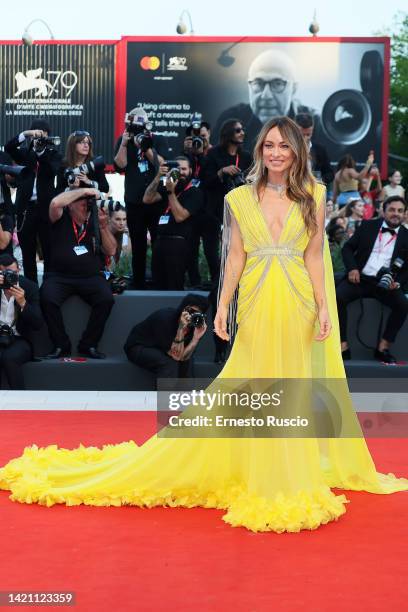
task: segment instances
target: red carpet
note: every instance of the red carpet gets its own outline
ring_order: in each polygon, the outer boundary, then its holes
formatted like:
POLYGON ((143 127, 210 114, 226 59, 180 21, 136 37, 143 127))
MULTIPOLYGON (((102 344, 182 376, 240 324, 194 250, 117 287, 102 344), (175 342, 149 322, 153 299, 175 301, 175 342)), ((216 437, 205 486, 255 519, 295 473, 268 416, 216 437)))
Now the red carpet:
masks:
MULTIPOLYGON (((367 610, 371 612, 406 609, 406 547, 408 531, 408 493, 386 496, 348 492, 347 512, 339 521, 322 527, 315 531, 296 534, 253 534, 244 529, 234 529, 219 520, 223 512, 203 509, 170 509, 104 508, 55 506, 50 509, 9 502, 7 492, 0 492, 1 531, 0 591, 76 591, 77 604, 74 608, 46 607, 47 610, 73 609, 81 612, 174 611, 306 611, 367 610)), ((154 427, 154 416, 144 413, 0 411, 0 465, 20 454, 24 446, 34 443, 43 446, 54 442, 66 447, 120 442, 132 438, 140 442, 145 438, 144 432, 154 427)), ((381 440, 372 439, 368 442, 379 470, 407 476, 408 471, 405 439, 381 440)))

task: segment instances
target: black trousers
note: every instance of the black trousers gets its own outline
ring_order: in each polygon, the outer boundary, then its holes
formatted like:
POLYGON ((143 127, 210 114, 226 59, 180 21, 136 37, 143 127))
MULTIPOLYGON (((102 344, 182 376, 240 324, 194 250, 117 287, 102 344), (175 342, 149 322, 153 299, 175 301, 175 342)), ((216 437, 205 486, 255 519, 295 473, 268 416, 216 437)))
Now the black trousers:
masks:
POLYGON ((17 232, 23 260, 24 276, 37 283, 37 264, 36 260, 37 252, 37 237, 39 240, 44 260, 44 272, 46 273, 48 268, 50 255, 50 234, 51 228, 47 210, 37 202, 30 200, 24 213, 17 213, 17 232))
POLYGON ((153 244, 157 234, 158 223, 163 207, 161 203, 148 205, 140 203, 136 204, 131 203, 127 203, 127 223, 131 240, 132 254, 133 285, 137 289, 145 289, 146 263, 147 241, 147 231, 149 231, 151 238, 153 244))
POLYGON ((140 345, 135 345, 128 350, 127 355, 128 359, 133 363, 154 373, 156 378, 184 378, 188 376, 190 372, 190 360, 184 361, 177 361, 158 348, 145 347, 140 345))
POLYGON ((347 279, 343 280, 336 288, 337 305, 338 309, 340 329, 341 341, 347 342, 347 305, 352 302, 360 298, 367 297, 373 297, 392 309, 388 318, 382 337, 389 342, 394 342, 396 337, 406 318, 408 313, 408 300, 401 289, 397 289, 388 291, 380 291, 376 286, 377 278, 361 275, 361 279, 359 284, 352 283, 347 279))
POLYGON ((153 246, 152 261, 152 272, 154 287, 159 290, 165 290, 182 291, 184 288, 184 280, 189 254, 189 243, 185 238, 179 237, 174 237, 158 236, 153 246))
POLYGON ((17 336, 9 347, 0 349, 0 380, 1 378, 1 371, 4 371, 8 384, 11 390, 25 390, 25 386, 24 381, 22 365, 32 359, 32 350, 28 341, 21 337, 17 336))
POLYGON ((64 350, 70 350, 71 342, 66 332, 60 307, 70 295, 78 295, 91 306, 91 311, 87 326, 83 333, 78 345, 79 350, 86 350, 92 347, 96 347, 103 333, 105 325, 114 303, 112 292, 105 278, 99 275, 85 278, 76 278, 59 275, 49 275, 44 281, 40 290, 41 305, 51 339, 56 347, 60 347, 64 350))
POLYGON ((190 251, 188 269, 187 269, 191 285, 197 285, 201 284, 201 279, 199 271, 198 262, 200 240, 202 238, 204 254, 206 258, 212 283, 218 276, 220 263, 219 250, 221 226, 217 218, 206 211, 202 211, 193 217, 193 229, 190 241, 190 251))

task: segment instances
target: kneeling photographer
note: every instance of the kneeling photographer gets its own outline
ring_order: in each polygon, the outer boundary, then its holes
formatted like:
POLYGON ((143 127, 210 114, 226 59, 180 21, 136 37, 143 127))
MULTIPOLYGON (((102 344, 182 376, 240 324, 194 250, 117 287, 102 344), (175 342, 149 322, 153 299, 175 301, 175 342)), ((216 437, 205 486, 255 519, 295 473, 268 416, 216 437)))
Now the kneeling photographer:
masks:
POLYGON ((116 250, 116 242, 109 228, 106 201, 100 199, 100 192, 92 188, 79 188, 61 193, 52 200, 50 208, 51 234, 51 256, 50 271, 46 276, 41 288, 41 304, 51 339, 54 344, 54 350, 45 358, 54 359, 71 355, 71 342, 66 332, 61 312, 61 306, 70 295, 78 295, 92 307, 87 326, 78 344, 78 352, 93 359, 102 359, 106 356, 97 350, 97 345, 103 333, 105 324, 114 303, 110 287, 102 272, 106 256, 113 257, 116 250))
POLYGON ((29 130, 24 131, 8 142, 5 146, 5 150, 18 165, 27 167, 27 171, 17 181, 16 203, 17 223, 17 233, 22 253, 24 273, 25 277, 37 282, 37 238, 40 244, 46 272, 49 263, 50 253, 49 219, 48 214, 50 202, 55 193, 54 180, 61 161, 61 156, 58 149, 61 139, 57 136, 51 136, 51 129, 47 120, 43 118, 33 119, 29 130))
POLYGON ((351 238, 343 244, 342 251, 347 277, 337 285, 336 291, 343 359, 350 359, 351 355, 347 340, 347 305, 362 297, 373 297, 391 309, 382 337, 374 353, 374 359, 390 364, 397 362, 388 349, 394 341, 408 314, 408 301, 403 290, 408 280, 408 230, 402 225, 407 205, 404 199, 398 196, 393 196, 384 201, 384 218, 362 221, 351 238))
POLYGON ((132 328, 124 348, 129 361, 154 373, 157 378, 184 378, 190 375, 190 359, 207 328, 205 314, 209 306, 208 298, 195 294, 187 294, 183 299, 178 308, 164 308, 154 312, 145 319, 132 328))
POLYGON ((0 319, 0 376, 3 369, 11 390, 25 390, 22 365, 32 359, 33 355, 30 339, 31 332, 40 329, 43 323, 39 302, 39 294, 37 284, 19 275, 19 270, 17 260, 9 254, 2 254, 0 258, 0 284, 1 296, 0 319))
POLYGON ((80 187, 87 187, 94 188, 104 193, 109 193, 109 185, 104 172, 105 168, 104 159, 100 156, 94 157, 93 147, 93 143, 90 133, 84 130, 77 130, 71 134, 68 138, 66 146, 66 154, 57 174, 57 181, 56 194, 60 193, 68 189, 72 189, 80 187))
POLYGON ((175 159, 176 166, 166 175, 164 188, 161 182, 161 176, 167 172, 168 166, 165 164, 159 167, 158 173, 146 190, 143 199, 144 204, 154 205, 160 201, 163 205, 162 214, 159 219, 156 239, 153 245, 152 258, 152 275, 155 289, 164 290, 184 290, 184 278, 190 253, 190 240, 193 228, 193 218, 203 206, 204 200, 202 191, 193 185, 191 164, 187 157, 180 156, 175 159))

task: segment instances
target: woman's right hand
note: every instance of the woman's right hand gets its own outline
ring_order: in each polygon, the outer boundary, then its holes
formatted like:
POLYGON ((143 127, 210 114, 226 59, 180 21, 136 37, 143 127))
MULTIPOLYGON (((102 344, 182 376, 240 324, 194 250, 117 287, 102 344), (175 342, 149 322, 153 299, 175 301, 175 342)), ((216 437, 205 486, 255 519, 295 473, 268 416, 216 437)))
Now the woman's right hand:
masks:
POLYGON ((222 339, 227 341, 231 338, 227 332, 227 325, 228 309, 226 306, 219 304, 216 315, 214 321, 214 332, 222 339))

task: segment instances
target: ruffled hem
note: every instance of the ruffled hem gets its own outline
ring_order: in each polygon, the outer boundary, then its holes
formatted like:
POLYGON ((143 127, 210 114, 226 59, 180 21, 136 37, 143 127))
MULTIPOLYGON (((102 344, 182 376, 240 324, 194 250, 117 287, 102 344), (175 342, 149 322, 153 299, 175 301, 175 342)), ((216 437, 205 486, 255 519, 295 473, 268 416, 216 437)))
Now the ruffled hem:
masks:
POLYGON ((131 441, 118 445, 108 445, 102 449, 81 446, 74 450, 59 449, 55 445, 40 449, 35 446, 26 449, 22 457, 13 460, 0 470, 0 488, 11 491, 10 499, 17 502, 30 504, 35 503, 49 507, 55 504, 103 506, 131 506, 150 508, 159 506, 192 508, 197 507, 227 510, 222 520, 234 527, 244 527, 254 532, 298 532, 303 529, 313 530, 321 525, 337 519, 346 512, 345 505, 348 501, 344 495, 337 496, 325 485, 314 491, 300 491, 290 497, 278 492, 271 500, 248 493, 242 484, 231 482, 221 489, 213 490, 194 488, 143 490, 130 490, 120 495, 96 490, 81 490, 78 484, 61 488, 55 485, 55 479, 58 468, 71 468, 89 466, 90 470, 102 461, 108 461, 137 450, 138 446, 131 441), (52 469, 50 469, 50 459, 52 459, 52 469))

